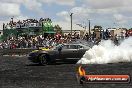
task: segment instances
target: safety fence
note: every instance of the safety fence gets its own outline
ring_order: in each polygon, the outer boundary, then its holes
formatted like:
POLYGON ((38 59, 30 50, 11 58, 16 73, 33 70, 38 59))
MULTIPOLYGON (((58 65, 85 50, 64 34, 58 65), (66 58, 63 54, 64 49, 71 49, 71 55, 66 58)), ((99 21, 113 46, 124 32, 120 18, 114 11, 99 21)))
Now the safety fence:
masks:
POLYGON ((32 51, 37 49, 0 49, 0 56, 7 55, 27 55, 32 51))

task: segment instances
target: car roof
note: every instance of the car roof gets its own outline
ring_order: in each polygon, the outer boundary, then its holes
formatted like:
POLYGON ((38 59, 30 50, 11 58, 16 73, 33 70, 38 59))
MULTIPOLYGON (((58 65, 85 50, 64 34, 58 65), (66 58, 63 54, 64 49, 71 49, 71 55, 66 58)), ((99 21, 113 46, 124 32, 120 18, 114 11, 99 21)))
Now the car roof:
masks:
POLYGON ((65 45, 84 45, 82 44, 62 44, 65 45))
POLYGON ((79 45, 89 47, 89 46, 84 44, 78 43, 80 44, 61 44, 64 45, 79 45))
POLYGON ((78 44, 65 44, 67 43, 61 45, 78 45, 83 46, 89 48, 91 47, 88 46, 80 43, 78 44))

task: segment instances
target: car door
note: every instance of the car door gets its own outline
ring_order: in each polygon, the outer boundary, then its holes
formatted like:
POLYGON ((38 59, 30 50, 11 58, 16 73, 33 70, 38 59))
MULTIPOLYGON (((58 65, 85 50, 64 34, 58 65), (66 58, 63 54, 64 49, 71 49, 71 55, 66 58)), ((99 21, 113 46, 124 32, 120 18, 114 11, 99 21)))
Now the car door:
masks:
POLYGON ((61 52, 60 53, 60 58, 63 59, 73 58, 77 58, 78 56, 77 55, 78 53, 77 46, 73 45, 64 45, 62 48, 61 52))
POLYGON ((85 53, 88 49, 85 49, 85 47, 80 45, 78 45, 78 58, 82 58, 85 53))
POLYGON ((67 57, 71 52, 69 50, 69 45, 63 45, 61 51, 58 51, 59 55, 59 59, 63 59, 62 60, 66 58, 67 58, 67 57))
POLYGON ((78 49, 77 45, 69 45, 69 52, 70 52, 68 56, 68 58, 78 58, 78 49))

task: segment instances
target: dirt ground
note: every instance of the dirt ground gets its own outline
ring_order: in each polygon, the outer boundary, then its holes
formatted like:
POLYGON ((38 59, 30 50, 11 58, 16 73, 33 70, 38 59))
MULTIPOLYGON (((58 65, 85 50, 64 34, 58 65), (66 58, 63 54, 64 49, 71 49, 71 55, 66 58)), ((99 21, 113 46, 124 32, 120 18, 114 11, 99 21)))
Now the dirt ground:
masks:
MULTIPOLYGON (((28 60, 26 56, 20 56, 22 57, 14 56, 2 56, 4 57, 0 57, 0 88, 132 88, 132 82, 131 82, 127 84, 88 84, 82 85, 78 84, 76 77, 77 68, 80 66, 73 63, 62 63, 54 65, 41 66, 37 64, 33 64, 30 62, 28 60)), ((118 63, 116 64, 105 64, 99 65, 95 64, 87 65, 83 65, 84 69, 86 70, 87 74, 129 74, 131 77, 132 80, 132 63, 118 63)))

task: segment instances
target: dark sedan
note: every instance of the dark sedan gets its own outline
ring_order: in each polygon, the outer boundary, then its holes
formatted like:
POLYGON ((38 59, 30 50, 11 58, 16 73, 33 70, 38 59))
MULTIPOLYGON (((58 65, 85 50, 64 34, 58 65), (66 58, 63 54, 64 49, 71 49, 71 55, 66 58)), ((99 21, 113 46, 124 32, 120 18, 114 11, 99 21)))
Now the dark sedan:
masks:
POLYGON ((70 60, 74 61, 78 61, 85 53, 88 49, 89 49, 91 48, 82 44, 62 44, 58 45, 54 47, 51 49, 46 49, 42 50, 44 49, 32 51, 29 55, 28 59, 35 63, 40 63, 38 64, 44 65, 48 64, 52 62, 61 61, 72 61, 70 60))

